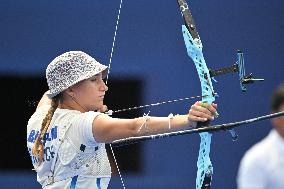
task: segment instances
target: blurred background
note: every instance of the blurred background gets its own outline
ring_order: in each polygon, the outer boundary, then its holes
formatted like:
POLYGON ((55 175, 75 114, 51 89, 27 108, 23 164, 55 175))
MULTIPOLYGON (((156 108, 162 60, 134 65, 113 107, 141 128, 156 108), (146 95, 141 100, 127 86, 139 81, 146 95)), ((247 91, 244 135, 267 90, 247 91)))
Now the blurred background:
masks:
MULTIPOLYGON (((0 188, 7 189, 21 188, 26 189, 40 188, 36 181, 36 174, 32 170, 30 159, 26 149, 26 124, 34 110, 38 101, 47 88, 45 77, 45 68, 55 57, 69 50, 81 50, 89 54, 102 63, 108 65, 120 0, 108 0, 100 1, 90 0, 78 1, 74 0, 54 1, 46 1, 0 0, 0 75, 2 107, 1 112, 1 131, 0 188)), ((236 61, 237 49, 243 49, 247 74, 253 72, 256 77, 264 78, 265 81, 248 86, 247 93, 241 92, 237 74, 217 77, 218 83, 213 83, 215 91, 220 95, 217 99, 220 117, 213 124, 237 121, 269 113, 269 100, 271 93, 283 81, 284 61, 283 47, 284 43, 284 0, 218 1, 201 0, 188 2, 204 46, 203 51, 208 67, 214 69, 232 65, 236 61)), ((194 65, 187 55, 181 31, 183 20, 175 0, 152 1, 148 0, 137 0, 133 1, 124 1, 110 72, 109 89, 105 103, 113 110, 139 105, 192 96, 201 95, 200 83, 194 65)), ((195 134, 151 141, 115 149, 126 187, 138 189, 163 188, 195 188, 196 164, 199 147, 199 136, 195 134)), ((239 141, 232 141, 228 132, 220 132, 213 135, 211 150, 211 158, 214 168, 213 189, 236 189, 236 177, 240 160, 247 149, 266 135, 271 128, 269 120, 235 129, 239 135, 239 141)), ((186 113, 189 107, 195 100, 181 102, 112 115, 116 117, 138 117, 150 111, 150 115, 163 116, 186 113)), ((123 188, 113 167, 114 175, 109 188, 123 188)))

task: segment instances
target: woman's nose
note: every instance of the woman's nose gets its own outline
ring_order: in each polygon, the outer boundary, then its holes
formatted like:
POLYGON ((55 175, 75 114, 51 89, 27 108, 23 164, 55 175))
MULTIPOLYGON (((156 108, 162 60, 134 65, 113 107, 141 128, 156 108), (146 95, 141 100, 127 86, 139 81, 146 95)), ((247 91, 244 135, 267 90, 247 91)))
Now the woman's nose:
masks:
POLYGON ((101 88, 100 89, 104 91, 107 91, 108 89, 107 85, 103 82, 101 88))
POLYGON ((108 88, 106 84, 104 84, 105 88, 105 91, 108 91, 108 88))

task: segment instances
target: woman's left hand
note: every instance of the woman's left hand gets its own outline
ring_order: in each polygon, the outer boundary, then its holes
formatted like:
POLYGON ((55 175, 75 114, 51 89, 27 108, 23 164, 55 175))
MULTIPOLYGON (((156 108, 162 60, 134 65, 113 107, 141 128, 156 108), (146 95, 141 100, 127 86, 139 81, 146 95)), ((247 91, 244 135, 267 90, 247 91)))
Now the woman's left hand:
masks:
POLYGON ((196 127, 198 121, 199 122, 204 122, 210 120, 214 120, 214 116, 215 118, 218 114, 217 111, 217 104, 213 103, 212 104, 204 103, 199 101, 192 105, 188 113, 188 119, 191 125, 195 127, 196 127))

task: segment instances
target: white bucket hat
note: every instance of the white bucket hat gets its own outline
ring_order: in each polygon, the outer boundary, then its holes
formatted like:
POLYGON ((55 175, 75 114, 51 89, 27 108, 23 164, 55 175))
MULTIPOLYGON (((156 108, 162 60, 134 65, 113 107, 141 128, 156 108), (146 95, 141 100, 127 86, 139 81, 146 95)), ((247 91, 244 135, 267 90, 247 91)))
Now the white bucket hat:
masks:
POLYGON ((51 98, 57 95, 66 89, 83 80, 90 78, 99 73, 103 72, 103 77, 105 77, 107 73, 107 66, 101 64, 89 55, 83 52, 79 51, 71 51, 63 54, 57 57, 47 66, 46 73, 46 77, 49 88, 49 92, 48 90, 47 95, 50 99, 51 98))

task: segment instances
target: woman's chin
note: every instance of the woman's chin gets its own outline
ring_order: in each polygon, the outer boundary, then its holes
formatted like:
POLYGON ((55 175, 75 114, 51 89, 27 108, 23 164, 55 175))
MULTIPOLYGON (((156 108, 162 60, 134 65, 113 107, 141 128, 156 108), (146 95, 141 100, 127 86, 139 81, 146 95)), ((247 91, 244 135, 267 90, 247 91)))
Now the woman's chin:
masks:
POLYGON ((95 105, 92 107, 91 107, 90 111, 101 111, 101 110, 103 106, 103 102, 101 103, 100 103, 96 105, 95 105))

